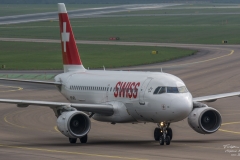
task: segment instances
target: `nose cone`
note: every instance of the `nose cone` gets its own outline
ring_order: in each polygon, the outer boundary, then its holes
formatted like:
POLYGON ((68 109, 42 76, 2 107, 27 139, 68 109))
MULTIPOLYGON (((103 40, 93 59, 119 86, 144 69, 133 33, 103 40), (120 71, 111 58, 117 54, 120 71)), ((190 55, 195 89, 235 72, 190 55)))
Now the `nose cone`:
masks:
POLYGON ((174 113, 175 116, 174 121, 179 121, 184 119, 189 115, 193 108, 192 96, 189 92, 187 93, 183 93, 174 95, 174 97, 172 101, 172 105, 174 113))

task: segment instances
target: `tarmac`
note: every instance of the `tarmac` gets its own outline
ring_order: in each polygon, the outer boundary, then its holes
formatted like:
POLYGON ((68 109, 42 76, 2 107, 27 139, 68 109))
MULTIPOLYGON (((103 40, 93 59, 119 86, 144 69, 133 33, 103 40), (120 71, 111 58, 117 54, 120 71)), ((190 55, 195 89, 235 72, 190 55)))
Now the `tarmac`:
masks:
MULTIPOLYGON (((0 159, 7 159, 11 160, 20 159, 32 159, 30 160, 47 159, 51 160, 60 159, 159 159, 239 159, 240 153, 232 153, 239 148, 224 148, 224 146, 229 144, 236 147, 240 147, 240 114, 239 97, 232 97, 219 100, 207 104, 217 109, 222 114, 223 122, 220 130, 213 134, 207 135, 198 134, 189 127, 186 119, 182 121, 170 124, 173 131, 173 140, 169 146, 160 146, 158 142, 154 141, 153 132, 156 125, 151 123, 141 124, 114 124, 99 122, 92 120, 92 126, 87 144, 70 144, 67 137, 64 136, 56 130, 56 118, 52 110, 46 107, 31 106, 27 108, 18 108, 12 104, 0 104, 0 159)), ((169 46, 197 49, 199 52, 195 55, 180 59, 162 63, 124 68, 120 68, 115 70, 131 70, 154 71, 160 72, 162 67, 164 72, 173 74, 181 78, 186 84, 193 97, 230 92, 239 91, 240 79, 240 45, 198 45, 176 44, 162 44, 169 46)), ((15 99, 44 100, 49 101, 66 102, 66 99, 59 93, 55 87, 35 84, 8 82, 1 81, 0 92, 1 98, 15 99)), ((50 73, 59 73, 62 71, 54 71, 50 73)), ((25 73, 31 73, 34 71, 24 71, 25 73)), ((11 71, 21 73, 22 71, 11 71)))
MULTIPOLYGON (((239 97, 232 97, 219 100, 211 103, 207 103, 210 107, 214 107, 221 113, 223 121, 221 128, 216 133, 208 135, 202 135, 197 133, 190 128, 186 120, 170 124, 173 131, 173 140, 169 146, 160 146, 158 142, 154 141, 153 134, 156 124, 149 123, 143 124, 114 124, 99 122, 92 120, 92 127, 88 137, 89 139, 87 144, 70 144, 67 137, 63 136, 56 128, 56 118, 52 110, 47 107, 31 106, 27 108, 18 108, 12 104, 0 104, 0 159, 17 160, 29 159, 30 160, 83 159, 91 160, 100 159, 125 159, 129 160, 160 159, 168 160, 177 159, 190 159, 201 160, 199 159, 213 160, 226 159, 231 160, 240 158, 240 154, 239 150, 240 144, 240 101, 239 97)), ((187 57, 167 62, 148 65, 121 68, 108 70, 131 70, 160 72, 161 71, 176 75, 183 80, 194 97, 238 91, 240 91, 240 45, 207 45, 185 44, 177 44, 138 42, 119 42, 97 41, 77 41, 77 43, 88 44, 135 45, 181 47, 199 50, 197 54, 187 57)), ((65 98, 59 93, 55 87, 37 84, 20 83, 0 81, 0 97, 10 99, 40 100, 47 101, 67 102, 65 98)), ((10 17, 0 18, 0 23, 5 24, 18 23, 43 20, 56 18, 56 11, 52 13, 27 15, 13 19, 10 17)), ((70 17, 76 14, 82 14, 85 12, 85 16, 89 16, 93 14, 97 15, 108 12, 117 11, 116 8, 105 8, 96 11, 81 11, 70 13, 70 17)), ((57 74, 63 71, 1 71, 0 73, 42 73, 57 74)), ((0 40, 9 41, 27 41, 30 39, 5 39, 1 38, 0 40)), ((35 40, 45 42, 60 43, 55 40, 35 40)), ((121 11, 130 9, 125 7, 117 9, 121 11)), ((138 9, 145 6, 130 6, 138 9)), ((154 6, 144 7, 146 9, 154 6)))

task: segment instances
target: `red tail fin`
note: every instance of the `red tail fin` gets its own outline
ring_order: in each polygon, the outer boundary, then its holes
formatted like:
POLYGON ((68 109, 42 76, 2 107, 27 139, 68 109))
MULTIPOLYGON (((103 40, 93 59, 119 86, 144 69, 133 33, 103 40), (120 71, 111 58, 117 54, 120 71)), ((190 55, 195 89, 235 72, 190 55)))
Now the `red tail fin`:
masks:
POLYGON ((59 18, 60 32, 61 41, 62 49, 62 55, 64 67, 64 71, 66 72, 72 70, 83 69, 82 63, 80 58, 77 46, 75 40, 72 30, 71 26, 66 9, 65 4, 63 3, 58 3, 59 18))

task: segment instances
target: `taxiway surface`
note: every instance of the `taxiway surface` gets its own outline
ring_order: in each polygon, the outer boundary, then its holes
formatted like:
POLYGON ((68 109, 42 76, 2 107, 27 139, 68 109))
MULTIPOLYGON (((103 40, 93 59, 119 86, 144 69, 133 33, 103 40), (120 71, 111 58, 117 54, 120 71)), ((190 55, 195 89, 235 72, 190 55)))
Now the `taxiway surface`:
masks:
MULTIPOLYGON (((239 97, 234 97, 218 100, 208 105, 219 110, 222 115, 223 121, 223 125, 219 131, 210 135, 202 135, 195 132, 188 126, 187 119, 176 123, 171 124, 173 131, 173 139, 170 146, 160 146, 159 142, 155 142, 153 136, 153 131, 156 125, 151 123, 143 124, 119 124, 113 125, 92 120, 92 128, 89 134, 89 140, 87 144, 69 144, 68 139, 55 129, 56 123, 56 119, 52 110, 44 107, 31 106, 27 108, 18 108, 14 105, 10 104, 0 104, 0 159, 7 159, 11 160, 20 159, 28 159, 35 160, 46 159, 50 160, 63 159, 165 159, 230 159, 239 159, 240 156, 231 156, 230 150, 224 149, 223 145, 229 144, 240 147, 240 101, 239 97)), ((181 59, 163 63, 134 67, 120 68, 124 70, 160 71, 162 66, 164 71, 175 75, 179 77, 183 80, 194 97, 236 91, 240 91, 240 45, 192 45, 168 44, 168 46, 178 47, 193 48, 199 50, 198 54, 181 59)), ((0 81, 0 98, 17 99, 24 99, 54 101, 66 101, 57 90, 53 87, 41 85, 22 83, 6 82, 0 81)))

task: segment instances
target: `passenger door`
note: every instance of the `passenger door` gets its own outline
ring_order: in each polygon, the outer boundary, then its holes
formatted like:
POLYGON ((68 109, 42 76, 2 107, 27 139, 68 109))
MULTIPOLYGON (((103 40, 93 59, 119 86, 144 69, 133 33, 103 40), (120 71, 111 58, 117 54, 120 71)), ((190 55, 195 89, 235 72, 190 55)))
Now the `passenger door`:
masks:
POLYGON ((148 85, 151 81, 153 78, 149 77, 143 82, 143 83, 140 88, 139 95, 139 104, 141 105, 145 105, 145 103, 144 96, 147 89, 148 85))

